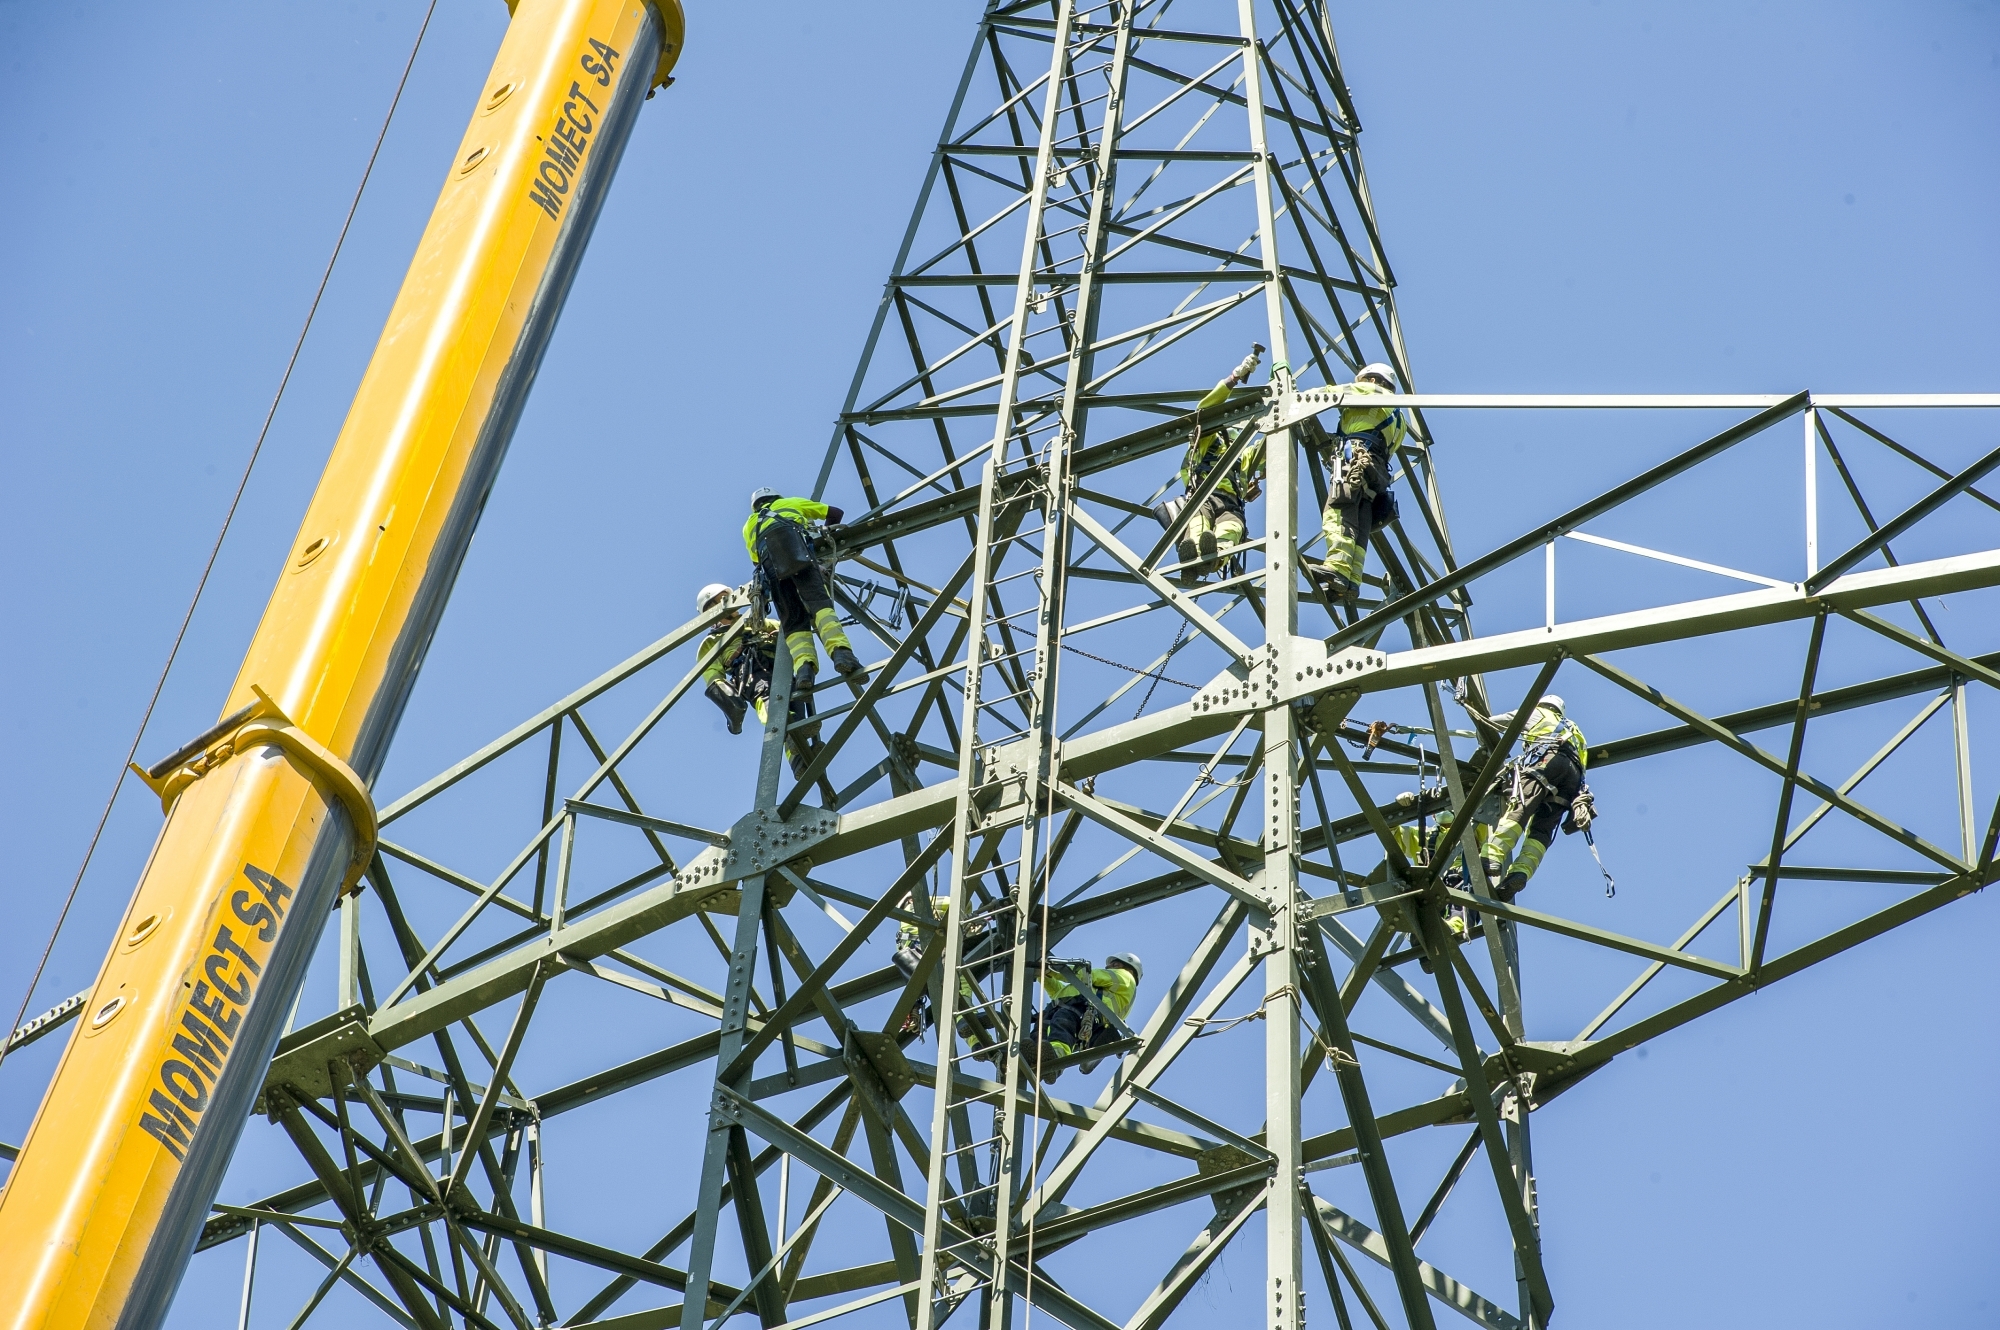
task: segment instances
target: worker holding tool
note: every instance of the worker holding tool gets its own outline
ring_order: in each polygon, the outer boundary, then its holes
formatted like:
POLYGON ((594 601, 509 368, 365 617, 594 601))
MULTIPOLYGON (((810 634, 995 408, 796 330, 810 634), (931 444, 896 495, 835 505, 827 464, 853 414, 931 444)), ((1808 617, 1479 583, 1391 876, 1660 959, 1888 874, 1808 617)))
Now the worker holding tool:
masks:
POLYGON ((751 512, 743 527, 743 537, 753 563, 779 617, 780 628, 792 661, 794 689, 810 691, 817 671, 814 631, 827 647, 835 669, 857 683, 866 679, 865 668, 855 655, 834 608, 822 570, 816 560, 811 528, 815 522, 837 527, 843 515, 842 510, 808 498, 782 497, 778 491, 766 488, 751 494, 751 512))
MULTIPOLYGON (((1484 867, 1497 899, 1510 903, 1535 873, 1560 823, 1565 831, 1584 830, 1587 840, 1594 817, 1594 800, 1584 781, 1589 746, 1579 726, 1566 716, 1563 698, 1549 694, 1539 701, 1521 733, 1522 752, 1501 776, 1506 794, 1505 810, 1483 852, 1484 867), (1520 852, 1508 862, 1518 842, 1520 852)), ((1514 712, 1492 717, 1492 723, 1504 729, 1514 718, 1514 712)))
MULTIPOLYGON (((1366 545, 1373 532, 1394 522, 1399 514, 1391 484, 1392 457, 1409 433, 1401 408, 1353 404, 1340 408, 1337 434, 1325 446, 1330 479, 1323 523, 1326 551, 1325 562, 1313 575, 1330 601, 1352 604, 1358 597, 1366 559, 1366 545)), ((1364 366, 1353 383, 1341 389, 1349 398, 1396 391, 1394 370, 1379 362, 1364 366)))
MULTIPOLYGON (((1203 577, 1223 569, 1233 549, 1243 542, 1246 530, 1245 505, 1259 494, 1264 470, 1264 447, 1261 441, 1246 445, 1233 465, 1191 515, 1176 544, 1176 558, 1184 567, 1184 576, 1203 577)), ((1254 342, 1251 353, 1196 404, 1193 436, 1179 474, 1186 492, 1178 504, 1161 505, 1162 522, 1170 526, 1196 492, 1224 461, 1232 445, 1255 425, 1202 432, 1202 413, 1226 403, 1232 390, 1248 381, 1258 364, 1265 347, 1254 342)))
MULTIPOLYGON (((1115 1026, 1105 1021, 1068 975, 1051 965, 1043 971, 1043 986, 1052 999, 1040 1014, 1038 1026, 1045 1061, 1057 1061, 1082 1050, 1116 1041, 1120 1036, 1115 1026)), ((1135 953, 1123 952, 1109 956, 1102 967, 1089 970, 1089 983, 1099 1001, 1122 1022, 1129 1016, 1143 971, 1142 963, 1135 953)), ((1064 1069, 1059 1065, 1043 1076, 1048 1081, 1056 1080, 1064 1069)))
MULTIPOLYGON (((748 625, 741 631, 730 635, 742 617, 741 609, 731 608, 719 618, 697 651, 707 697, 723 712, 730 734, 740 734, 745 715, 753 707, 761 723, 766 717, 766 705, 770 692, 779 625, 768 617, 748 625)), ((697 597, 698 613, 707 614, 729 599, 736 589, 717 582, 703 587, 697 597)))

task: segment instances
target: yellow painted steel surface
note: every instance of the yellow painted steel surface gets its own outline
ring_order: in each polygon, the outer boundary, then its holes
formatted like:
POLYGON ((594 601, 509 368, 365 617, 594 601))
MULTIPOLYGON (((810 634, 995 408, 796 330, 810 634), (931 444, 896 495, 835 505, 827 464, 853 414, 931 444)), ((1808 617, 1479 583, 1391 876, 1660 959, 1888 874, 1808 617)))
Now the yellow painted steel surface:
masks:
POLYGON ((344 770, 374 779, 637 108, 680 53, 681 15, 676 0, 521 0, 410 269, 223 712, 269 697, 251 731, 222 735, 168 784, 180 787, 130 906, 0 1200, 0 1328, 143 1327, 161 1320, 184 1266, 352 854, 372 838, 372 818, 344 770), (273 742, 288 721, 303 738, 273 742))

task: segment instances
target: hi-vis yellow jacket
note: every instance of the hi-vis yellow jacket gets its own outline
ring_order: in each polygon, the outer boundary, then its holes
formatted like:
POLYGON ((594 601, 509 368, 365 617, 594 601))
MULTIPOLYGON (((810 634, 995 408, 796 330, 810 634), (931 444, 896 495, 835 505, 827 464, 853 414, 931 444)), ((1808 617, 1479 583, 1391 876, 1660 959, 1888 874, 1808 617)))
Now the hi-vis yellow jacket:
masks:
MULTIPOLYGON (((1091 983, 1108 1009, 1123 1020, 1128 1017, 1136 995, 1138 980, 1132 973, 1122 967, 1094 968, 1091 972, 1091 983)), ((1044 972, 1043 985, 1050 996, 1058 1000, 1080 996, 1079 990, 1065 977, 1050 970, 1044 972)))
POLYGON ((753 564, 758 563, 757 538, 761 530, 773 520, 790 520, 803 529, 811 522, 825 519, 831 510, 828 505, 808 498, 790 497, 775 500, 763 508, 752 512, 746 520, 743 529, 743 538, 753 564))
MULTIPOLYGON (((1407 422, 1400 408, 1383 406, 1379 407, 1348 406, 1341 409, 1339 419, 1339 432, 1344 435, 1358 434, 1380 429, 1390 451, 1398 449, 1408 433, 1407 422)), ((1392 391, 1367 381, 1358 381, 1345 387, 1345 391, 1355 394, 1388 393, 1392 391)))

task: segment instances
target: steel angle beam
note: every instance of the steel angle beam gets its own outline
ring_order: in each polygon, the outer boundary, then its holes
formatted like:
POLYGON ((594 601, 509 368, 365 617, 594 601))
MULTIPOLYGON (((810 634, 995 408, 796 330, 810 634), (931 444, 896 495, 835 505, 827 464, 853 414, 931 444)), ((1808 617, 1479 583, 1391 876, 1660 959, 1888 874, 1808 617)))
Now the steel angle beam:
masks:
MULTIPOLYGON (((1418 1276, 1430 1296, 1488 1330, 1524 1330, 1525 1323, 1455 1279, 1420 1259, 1417 1263, 1418 1276)), ((1388 1248, 1383 1236, 1315 1194, 1311 1199, 1319 1221, 1329 1233, 1385 1267, 1391 1265, 1388 1248)))
POLYGON ((1571 622, 1389 654, 1387 668, 1360 678, 1353 686, 1372 691, 1544 662, 1558 652, 1574 657, 1808 619, 1825 610, 1860 609, 2000 585, 2000 548, 1848 575, 1811 594, 1799 587, 1754 591, 1571 622))

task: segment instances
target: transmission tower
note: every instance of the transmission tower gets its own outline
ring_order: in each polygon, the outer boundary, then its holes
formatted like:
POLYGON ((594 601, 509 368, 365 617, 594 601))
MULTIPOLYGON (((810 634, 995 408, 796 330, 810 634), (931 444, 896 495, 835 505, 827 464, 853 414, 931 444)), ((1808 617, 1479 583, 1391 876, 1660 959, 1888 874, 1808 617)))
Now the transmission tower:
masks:
POLYGON ((1923 601, 2000 584, 2000 553, 1945 515, 2000 504, 1976 487, 2000 453, 1945 465, 1905 440, 1999 396, 1441 397, 1417 392, 1327 12, 1317 0, 1071 0, 987 4, 829 444, 814 492, 846 506, 833 583, 870 675, 817 678, 810 719, 788 722, 795 682, 781 652, 749 800, 728 827, 694 820, 673 735, 707 723, 697 648, 724 611, 674 630, 378 811, 383 829, 362 890, 339 903, 338 1009, 303 1013, 277 1047, 261 1108, 290 1137, 300 1174, 245 1207, 217 1207, 202 1249, 271 1229, 312 1254, 342 1284, 401 1325, 1431 1326, 1454 1315, 1499 1330, 1549 1324, 1530 1125, 1539 1110, 1624 1051, 1955 900, 1991 881, 1998 823, 1974 806, 1968 688, 2000 686, 2000 656, 1946 643, 1923 601), (1675 883, 1687 926, 1675 937, 1614 930, 1552 889, 1503 903, 1468 853, 1462 880, 1443 867, 1480 820, 1535 702, 1564 685, 1626 694, 1663 714, 1591 748, 1589 769, 1643 782, 1650 761, 1697 748, 1769 776, 1770 835, 1732 881, 1675 883), (1689 412, 1729 421, 1628 480, 1477 558, 1452 541, 1433 459, 1447 454, 1450 411, 1689 412), (1783 501, 1809 516, 1798 568, 1746 571, 1604 534, 1644 501, 1687 492, 1753 448, 1804 462, 1783 501), (1359 604, 1329 603, 1315 567, 1328 447, 1356 369, 1390 365, 1412 433, 1398 456, 1401 519, 1374 533, 1359 604), (1181 452, 1195 436, 1237 430, 1234 456, 1260 446, 1267 459, 1243 559, 1220 569, 1181 564, 1152 506, 1178 489, 1181 452), (1526 931, 1629 964, 1584 1027, 1550 1031, 1523 1006, 1526 931), (1106 950, 1143 947, 1137 1006, 1088 1017, 1110 1037, 1065 1058, 1039 1037, 1045 985, 1077 982, 1106 950), (1893 813, 1864 802, 1862 783, 1925 733, 1944 729, 1950 812, 1893 813), (586 1207, 557 1205, 550 1154, 577 1159, 594 1189, 644 1185, 657 1223, 612 1239, 586 1207), (1556 596, 1556 549, 1629 560, 1616 605, 1564 619, 1556 596), (1482 637, 1472 618, 1484 590, 1542 576, 1544 621, 1482 637), (1265 1265, 1235 1306, 1186 1304, 1231 1248, 1265 1265), (551 1085, 528 1070, 561 1061, 579 1027, 627 1054, 551 1085), (506 844, 470 843, 454 809, 517 808, 520 835, 506 844), (1887 894, 1866 910, 1832 920, 1815 884, 1869 882, 1887 894), (1811 770, 1808 735, 1873 753, 1843 780, 1811 770), (1195 406, 1255 342, 1269 379, 1195 406), (1485 1250, 1435 1238, 1447 1206, 1482 1213, 1485 1250), (1861 641, 1910 656, 1891 671, 1835 669, 1837 654, 1861 641), (1758 704, 1707 715, 1698 698, 1728 660, 1729 694, 1763 690, 1758 704), (1686 594, 1691 577, 1732 580, 1727 594, 1686 594), (645 1151, 666 1148, 673 1166, 643 1173, 645 1151))

